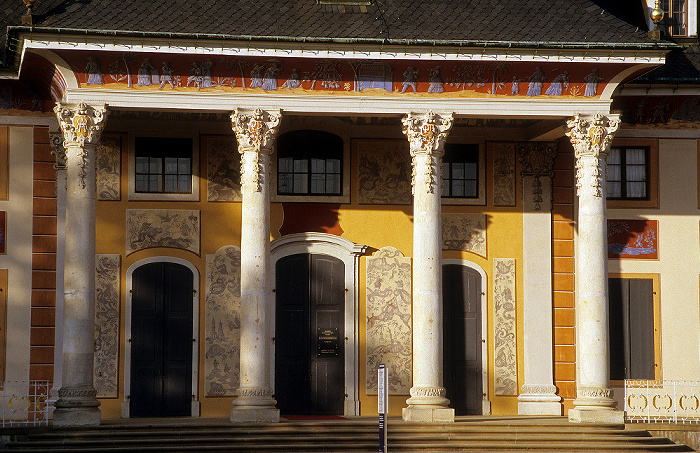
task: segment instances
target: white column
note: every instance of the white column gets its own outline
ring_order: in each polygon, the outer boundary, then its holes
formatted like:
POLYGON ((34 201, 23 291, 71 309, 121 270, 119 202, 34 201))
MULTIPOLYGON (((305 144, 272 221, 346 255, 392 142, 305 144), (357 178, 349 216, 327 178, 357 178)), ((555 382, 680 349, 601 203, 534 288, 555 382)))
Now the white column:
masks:
POLYGON ((65 256, 65 231, 66 209, 66 153, 63 144, 63 136, 61 132, 50 132, 50 143, 54 150, 52 154, 56 155, 56 193, 57 211, 56 286, 55 325, 55 341, 53 385, 50 391, 49 406, 49 417, 53 419, 53 412, 58 396, 58 392, 62 384, 63 360, 63 321, 64 299, 64 265, 61 257, 65 256))
POLYGON ((230 116, 241 156, 242 211, 241 246, 241 315, 240 344, 240 386, 231 411, 231 422, 279 422, 279 411, 275 406, 270 379, 271 329, 272 298, 271 287, 270 250, 269 160, 281 117, 280 111, 269 112, 258 109, 253 112, 237 111, 230 116))
POLYGON ((409 141, 412 159, 414 207, 413 256, 413 385, 409 392, 411 396, 407 401, 408 407, 403 409, 403 419, 409 421, 454 421, 454 409, 448 408, 449 403, 443 383, 443 321, 442 298, 442 243, 441 208, 442 159, 446 137, 453 124, 452 114, 440 116, 430 112, 423 115, 410 114, 403 118, 403 131, 409 141))
POLYGON ((63 365, 62 382, 54 412, 54 426, 70 426, 99 425, 101 416, 93 382, 94 350, 94 308, 95 284, 94 279, 95 257, 95 152, 106 116, 106 107, 93 107, 83 103, 72 107, 57 105, 55 109, 63 135, 66 154, 66 205, 64 277, 63 365))
POLYGON ((522 415, 561 415, 563 408, 553 380, 552 254, 551 250, 552 230, 552 183, 554 159, 557 153, 557 143, 531 142, 519 144, 517 148, 523 168, 522 172, 523 196, 523 278, 524 382, 521 393, 518 397, 518 413, 522 415))
POLYGON ((567 134, 573 146, 576 160, 576 184, 578 199, 576 262, 577 295, 575 308, 576 322, 577 397, 574 401, 574 408, 569 411, 569 420, 577 422, 595 422, 624 423, 624 413, 615 409, 616 404, 612 397, 612 391, 609 386, 608 290, 607 257, 606 174, 606 159, 613 136, 619 125, 619 120, 598 114, 592 117, 576 117, 567 121, 567 134))

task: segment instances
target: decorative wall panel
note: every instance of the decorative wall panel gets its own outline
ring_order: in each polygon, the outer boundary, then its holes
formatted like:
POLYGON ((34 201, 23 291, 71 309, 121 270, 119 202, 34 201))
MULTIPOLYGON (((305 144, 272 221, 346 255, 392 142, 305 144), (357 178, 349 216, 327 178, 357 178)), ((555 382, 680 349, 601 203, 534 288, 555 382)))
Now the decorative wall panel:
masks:
POLYGON ((221 247, 215 254, 206 256, 205 339, 205 378, 204 387, 206 396, 234 396, 239 385, 240 371, 240 267, 241 256, 239 248, 234 246, 221 247))
POLYGON ((241 194, 240 174, 241 170, 240 155, 237 149, 236 141, 233 136, 229 137, 223 136, 219 137, 209 136, 205 136, 203 142, 206 150, 207 162, 207 201, 242 201, 241 194))
POLYGON ((494 381, 494 394, 499 395, 517 395, 517 352, 516 334, 515 259, 503 258, 495 258, 494 263, 494 275, 493 279, 494 291, 494 340, 495 358, 494 381))
POLYGON ((96 259, 95 288, 95 317, 94 322, 95 342, 94 369, 94 385, 97 392, 97 397, 108 398, 118 398, 118 367, 120 304, 120 255, 114 254, 97 254, 96 259))
POLYGON ((389 393, 397 395, 408 394, 412 383, 411 290, 411 259, 403 256, 400 251, 392 247, 384 247, 367 259, 367 303, 366 314, 367 348, 366 385, 368 394, 377 394, 377 367, 384 362, 388 371, 389 393))
POLYGON ((463 250, 472 252, 481 256, 486 257, 486 215, 475 213, 469 213, 465 214, 443 214, 442 217, 443 242, 442 246, 443 250, 463 250))
POLYGON ((127 254, 143 249, 157 247, 177 248, 191 251, 199 255, 200 248, 200 211, 194 210, 157 209, 152 210, 140 209, 126 209, 126 250, 127 254))
POLYGON ((408 205, 412 203, 411 186, 411 159, 407 140, 353 140, 353 153, 358 155, 359 163, 358 188, 358 203, 363 204, 404 204, 408 205))
POLYGON ((492 156, 493 162, 493 202, 494 206, 516 206, 516 162, 515 143, 499 142, 492 142, 488 144, 488 153, 492 156))
POLYGON ((97 200, 120 200, 121 145, 122 141, 121 136, 102 135, 96 154, 97 184, 97 200))
POLYGON ((658 221, 654 220, 636 220, 617 219, 613 220, 609 219, 607 223, 608 253, 608 258, 654 259, 658 259, 658 221))

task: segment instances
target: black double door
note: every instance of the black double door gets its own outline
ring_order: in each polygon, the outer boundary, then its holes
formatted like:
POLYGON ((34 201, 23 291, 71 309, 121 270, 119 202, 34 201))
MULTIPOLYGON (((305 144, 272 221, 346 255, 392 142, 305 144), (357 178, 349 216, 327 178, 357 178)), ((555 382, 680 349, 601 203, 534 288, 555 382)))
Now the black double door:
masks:
POLYGON ((142 265, 133 274, 132 294, 130 400, 130 417, 191 416, 192 387, 193 307, 193 274, 187 267, 174 263, 159 262, 142 265))
POLYGON ((344 411, 345 389, 344 380, 345 334, 344 330, 345 296, 344 262, 331 256, 316 254, 296 254, 277 260, 276 270, 275 393, 278 407, 283 415, 342 415, 344 411))
POLYGON ((448 264, 443 266, 443 323, 444 335, 443 358, 443 382, 446 389, 448 398, 457 415, 482 414, 482 384, 481 299, 482 285, 480 273, 468 266, 448 264))

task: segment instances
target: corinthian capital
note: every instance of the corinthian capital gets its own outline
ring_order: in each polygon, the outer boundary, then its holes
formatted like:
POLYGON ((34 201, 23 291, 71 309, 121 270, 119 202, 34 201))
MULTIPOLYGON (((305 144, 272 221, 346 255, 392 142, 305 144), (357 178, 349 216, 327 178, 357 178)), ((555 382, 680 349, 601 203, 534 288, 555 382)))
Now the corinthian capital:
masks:
POLYGON ((440 116, 432 112, 428 112, 422 115, 410 113, 402 119, 403 128, 403 132, 407 137, 409 141, 411 155, 418 153, 425 154, 437 154, 442 155, 444 151, 444 144, 447 136, 453 124, 453 118, 452 114, 440 116))
POLYGON ((55 106, 54 110, 57 116, 59 124, 63 134, 63 142, 66 147, 73 145, 77 145, 81 147, 88 145, 97 145, 107 116, 107 111, 105 105, 96 107, 83 103, 76 106, 66 106, 59 103, 55 106))
POLYGON ((573 146, 576 159, 576 185, 579 196, 590 191, 593 196, 602 198, 605 179, 606 159, 613 137, 619 126, 620 122, 618 117, 610 118, 597 113, 592 117, 582 117, 578 115, 567 121, 567 129, 566 134, 569 138, 573 146))
POLYGON ((253 112, 248 112, 238 109, 231 115, 232 126, 237 138, 240 153, 249 150, 254 150, 260 152, 270 152, 273 146, 279 126, 281 115, 280 111, 269 112, 258 108, 253 112))

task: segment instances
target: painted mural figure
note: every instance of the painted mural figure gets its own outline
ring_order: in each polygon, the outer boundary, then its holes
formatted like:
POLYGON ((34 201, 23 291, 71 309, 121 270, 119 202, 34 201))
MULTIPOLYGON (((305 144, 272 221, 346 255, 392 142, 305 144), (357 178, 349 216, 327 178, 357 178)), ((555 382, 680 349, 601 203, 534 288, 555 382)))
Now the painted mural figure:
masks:
POLYGON ((87 81, 88 84, 96 84, 103 85, 103 74, 98 60, 94 57, 90 55, 85 71, 88 74, 87 81))
POLYGON ((187 80, 186 86, 188 87, 192 84, 199 89, 201 89, 202 81, 202 70, 197 62, 193 62, 193 66, 189 73, 190 75, 187 80))
POLYGON ((552 81, 550 86, 545 93, 547 95, 563 95, 563 90, 568 89, 569 85, 570 79, 568 71, 564 71, 564 72, 556 76, 552 81))
POLYGON ((159 88, 159 90, 163 88, 166 83, 170 83, 171 89, 175 89, 173 78, 174 71, 169 62, 165 61, 163 64, 161 71, 162 73, 161 78, 161 82, 159 88))
POLYGON ((157 75, 157 70, 152 64, 150 58, 146 58, 143 62, 141 66, 138 71, 137 84, 138 86, 142 85, 147 86, 152 84, 152 75, 157 75))
POLYGON ((667 100, 664 100, 653 108, 652 112, 653 116, 650 123, 656 124, 658 120, 659 121, 666 124, 666 116, 670 109, 670 106, 667 100))
POLYGON ((596 67, 591 73, 584 77, 585 87, 584 96, 587 97, 596 96, 597 92, 597 86, 599 82, 603 80, 599 75, 599 71, 596 67))
POLYGON ((519 84, 521 80, 516 76, 514 76, 512 80, 511 95, 519 95, 519 84))
POLYGON ((280 63, 273 63, 265 72, 263 78, 262 88, 266 91, 272 91, 277 90, 277 75, 281 72, 280 63))
POLYGON ((263 72, 264 66, 259 64, 255 64, 250 74, 251 81, 250 88, 262 87, 263 83, 263 72))
POLYGON ((211 58, 207 58, 207 59, 200 67, 201 73, 201 77, 199 89, 213 87, 214 85, 212 81, 212 76, 214 63, 211 58))
POLYGON ((442 70, 441 66, 437 66, 429 71, 429 84, 428 93, 440 93, 444 92, 444 82, 442 78, 441 70, 442 70))
POLYGON ((635 117, 635 123, 639 124, 643 123, 646 117, 646 111, 647 101, 643 99, 639 102, 639 103, 636 108, 635 117))
POLYGON ((416 85, 418 77, 419 71, 414 68, 409 66, 403 74, 402 93, 406 92, 409 87, 411 88, 415 94, 417 91, 416 85))
POLYGON ((537 96, 541 95, 542 90, 542 86, 545 78, 545 75, 540 66, 536 67, 534 72, 528 79, 528 91, 525 96, 537 96))
POLYGON ((293 89, 298 88, 301 84, 300 79, 299 70, 295 68, 295 69, 292 70, 291 74, 287 80, 282 86, 282 88, 286 88, 293 89))

